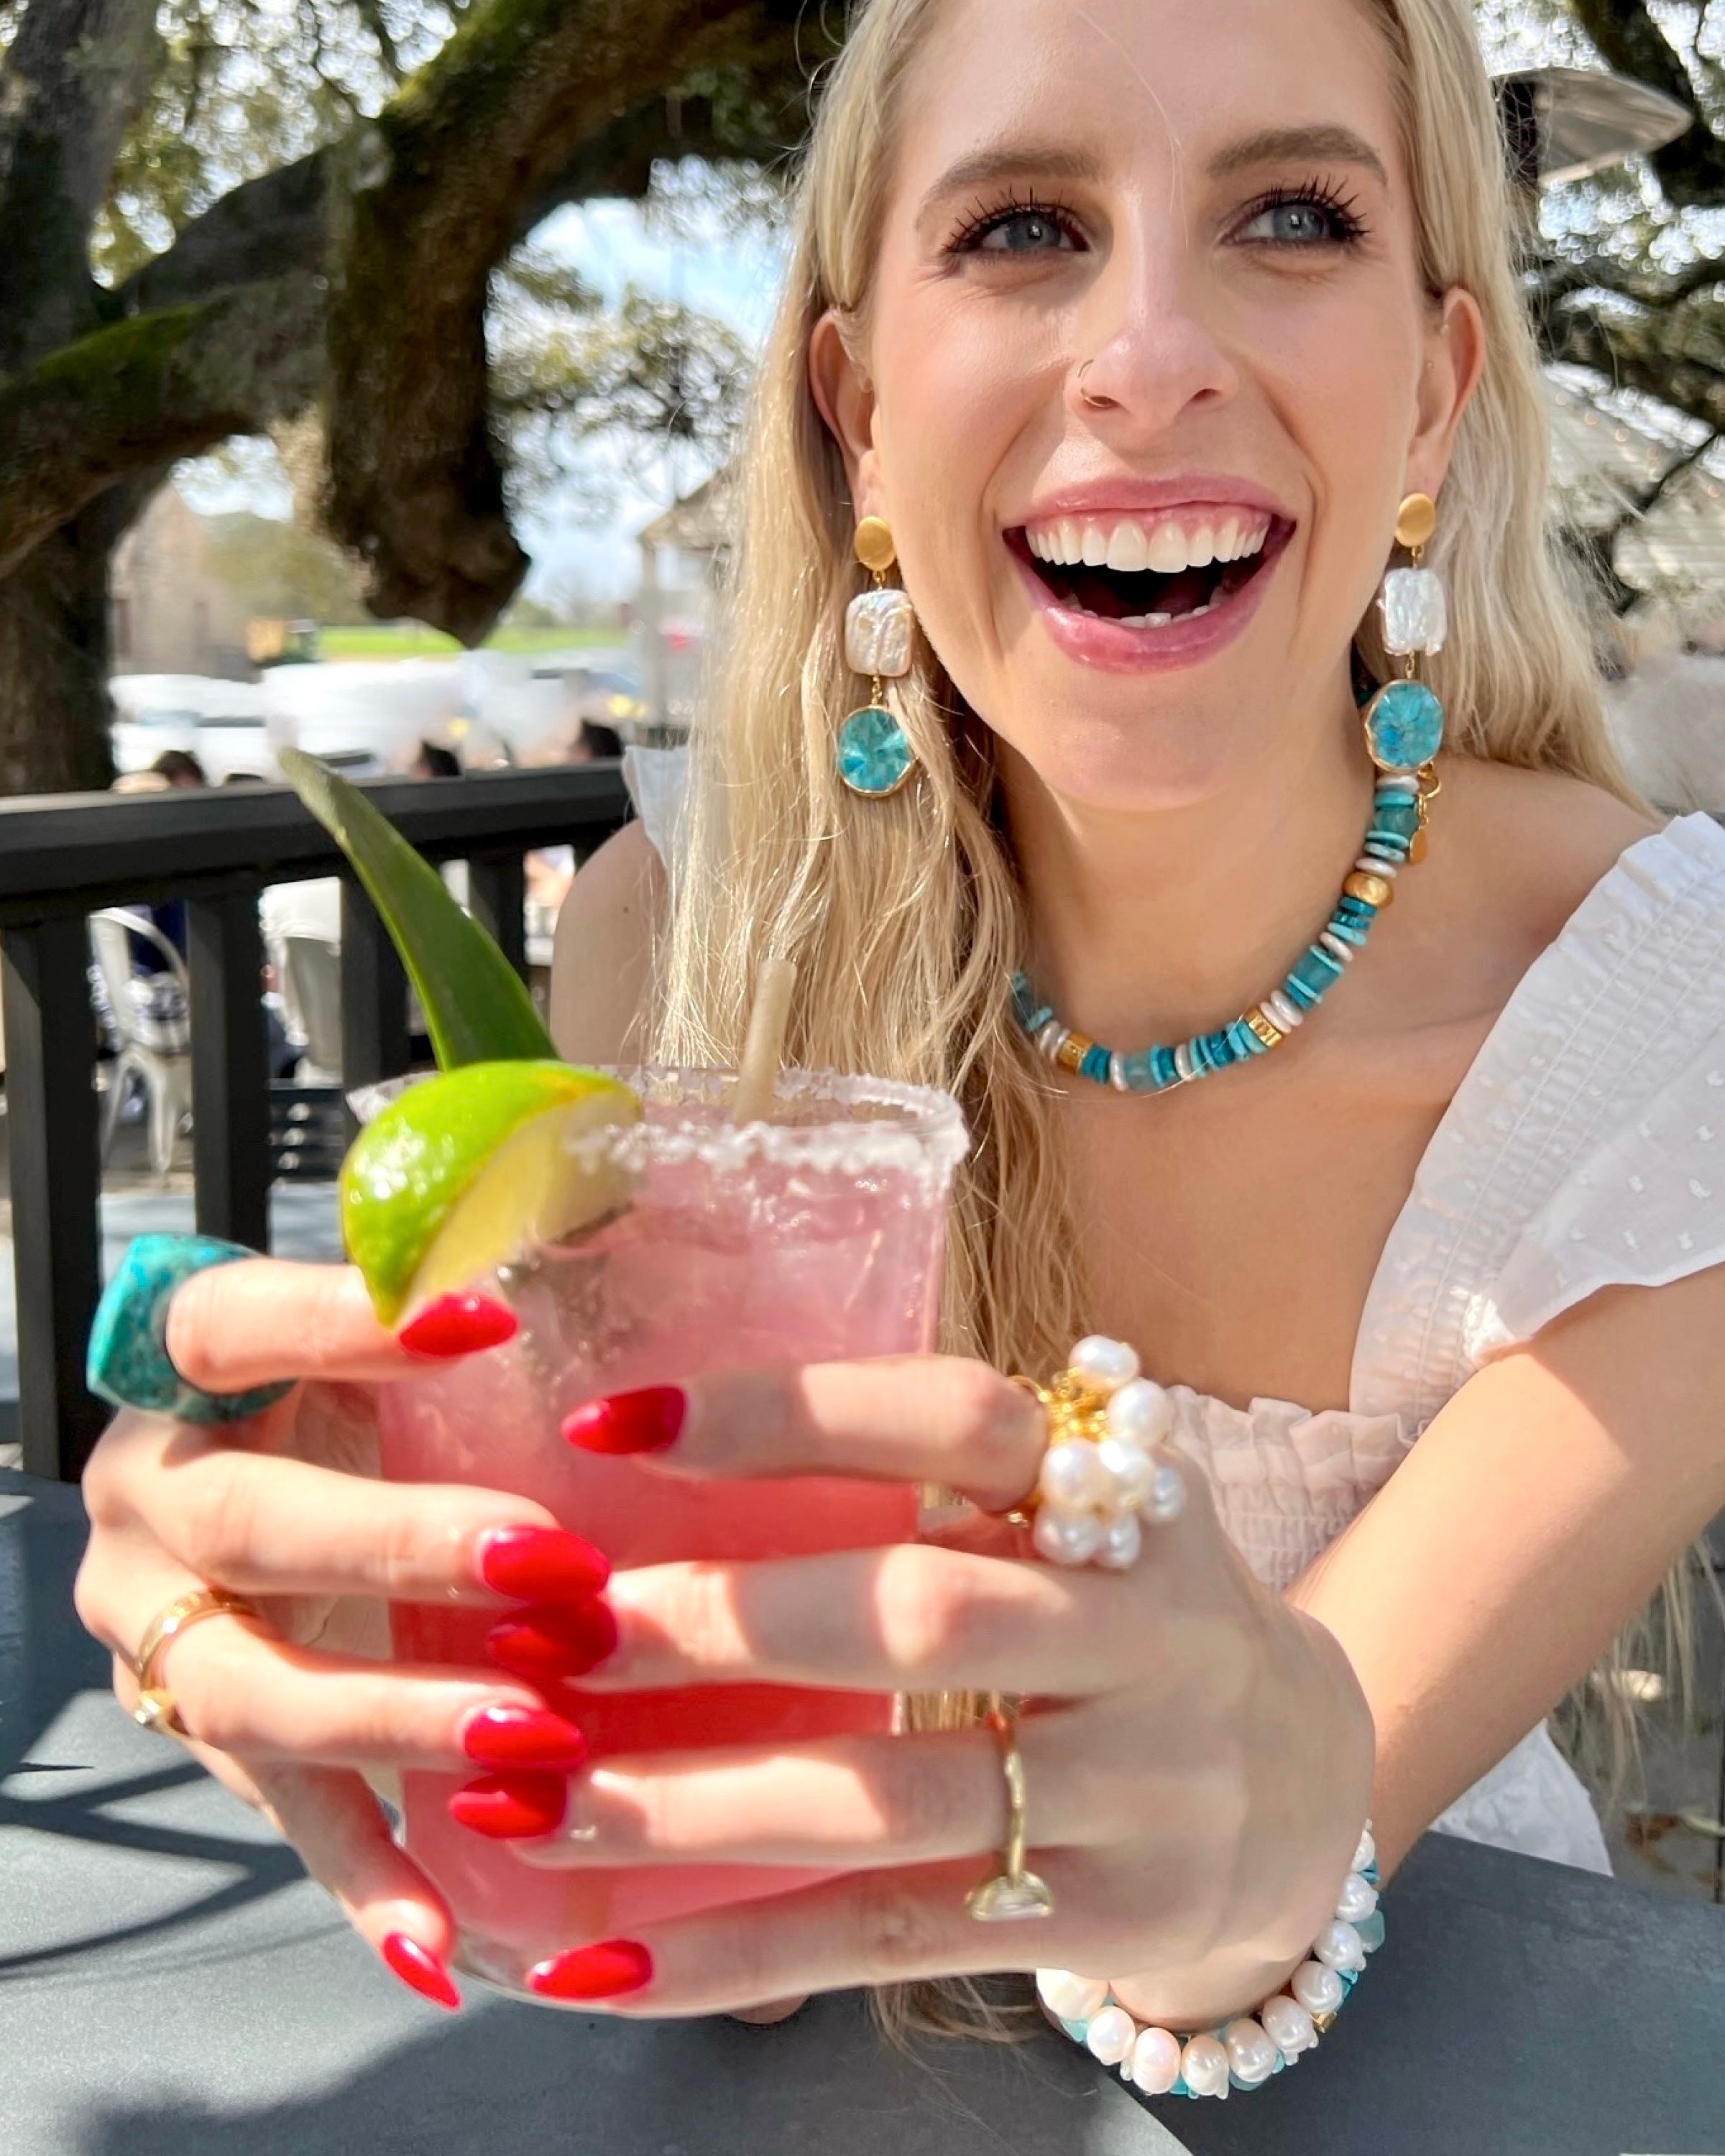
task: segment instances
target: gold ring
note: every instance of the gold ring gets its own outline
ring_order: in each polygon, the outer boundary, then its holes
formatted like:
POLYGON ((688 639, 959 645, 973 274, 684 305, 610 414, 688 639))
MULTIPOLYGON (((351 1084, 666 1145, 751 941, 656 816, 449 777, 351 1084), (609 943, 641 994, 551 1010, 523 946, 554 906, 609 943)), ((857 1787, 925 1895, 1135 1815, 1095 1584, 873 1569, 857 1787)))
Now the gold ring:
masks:
POLYGON ((1001 1693, 991 1694, 984 1724, 998 1738, 1008 1797, 1009 1831, 1000 1872, 971 1892, 965 1904, 970 1916, 980 1922, 1006 1922, 1047 1917, 1054 1912, 1054 1895, 1045 1881, 1026 1869, 1027 1795, 1024 1765, 1015 1742, 1018 1704, 1001 1693))
POLYGON ((140 1726, 165 1736, 183 1738, 192 1735, 180 1718, 171 1690, 155 1681, 155 1666, 170 1642, 190 1626, 214 1615, 228 1614, 264 1622, 261 1611, 246 1599, 216 1589, 201 1589, 180 1595, 157 1612, 146 1628, 131 1666, 141 1688, 131 1717, 140 1726))

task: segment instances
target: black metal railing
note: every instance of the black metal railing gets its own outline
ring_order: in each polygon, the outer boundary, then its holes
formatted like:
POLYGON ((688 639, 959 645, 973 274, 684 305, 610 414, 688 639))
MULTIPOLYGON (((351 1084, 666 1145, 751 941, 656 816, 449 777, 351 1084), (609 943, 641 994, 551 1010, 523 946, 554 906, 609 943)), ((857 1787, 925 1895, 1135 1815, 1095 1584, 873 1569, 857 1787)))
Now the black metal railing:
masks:
MULTIPOLYGON (((265 1250, 273 1163, 259 894, 264 886, 336 874, 344 866, 331 841, 285 787, 133 795, 33 797, 0 802, 0 933, 19 1374, 18 1430, 28 1471, 73 1480, 80 1472, 107 1412, 84 1386, 83 1357, 101 1281, 96 1037, 89 984, 88 915, 110 904, 185 901, 190 980, 195 1219, 199 1230, 265 1250)), ((430 859, 469 863, 470 904, 519 969, 526 968, 524 854, 537 846, 570 844, 581 860, 624 821, 628 800, 616 766, 603 765, 367 784, 374 803, 430 859)), ((357 884, 344 883, 341 914, 341 1020, 343 1085, 371 1082, 407 1068, 410 1045, 407 983, 392 944, 357 884)))

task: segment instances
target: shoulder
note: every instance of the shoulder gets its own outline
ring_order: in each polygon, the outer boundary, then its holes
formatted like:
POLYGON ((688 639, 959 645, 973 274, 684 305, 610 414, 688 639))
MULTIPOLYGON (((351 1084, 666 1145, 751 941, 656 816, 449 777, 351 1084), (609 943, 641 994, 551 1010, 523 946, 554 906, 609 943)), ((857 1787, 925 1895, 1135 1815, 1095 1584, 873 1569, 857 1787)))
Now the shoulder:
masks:
POLYGON ((579 870, 559 915, 554 942, 551 989, 551 1030, 561 1054, 578 1062, 627 1060, 642 1051, 641 1036, 651 988, 655 942, 665 914, 668 886, 663 864, 642 825, 637 821, 614 834, 579 870))
POLYGON ((1535 945, 1548 944, 1630 847, 1658 831, 1663 821, 1599 787, 1566 774, 1458 759, 1445 773, 1445 789, 1454 796, 1454 822, 1466 867, 1477 888, 1491 893, 1496 910, 1517 922, 1535 945))
POLYGON ((1409 887, 1410 927, 1418 921, 1417 979, 1404 985, 1415 1023, 1449 1018, 1476 1030, 1501 1012, 1528 970, 1563 934, 1593 895, 1609 885, 1625 853, 1658 830, 1656 821, 1603 789, 1561 774, 1527 771, 1457 757, 1445 762, 1441 793, 1433 805, 1430 854, 1409 887))

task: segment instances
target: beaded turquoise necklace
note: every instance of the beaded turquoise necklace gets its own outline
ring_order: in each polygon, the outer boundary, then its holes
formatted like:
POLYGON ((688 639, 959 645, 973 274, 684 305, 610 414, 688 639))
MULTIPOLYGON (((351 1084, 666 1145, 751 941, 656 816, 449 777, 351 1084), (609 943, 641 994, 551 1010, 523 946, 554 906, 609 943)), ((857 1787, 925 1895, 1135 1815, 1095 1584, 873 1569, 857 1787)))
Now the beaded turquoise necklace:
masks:
POLYGON ((1355 959, 1379 913, 1391 903, 1399 870, 1424 857, 1427 804, 1440 786, 1430 760, 1441 738, 1442 711, 1425 685, 1411 680, 1393 682, 1374 699, 1366 715, 1367 742, 1379 771, 1370 818, 1356 865, 1345 879, 1332 915, 1277 988, 1225 1025, 1179 1043, 1122 1055, 1061 1024, 1052 1007, 1041 1000, 1022 971, 1010 978, 1014 1014, 1040 1052, 1061 1070, 1122 1092, 1157 1093, 1266 1054, 1296 1031, 1355 959), (1404 767, 1414 747, 1421 750, 1415 769, 1404 767))

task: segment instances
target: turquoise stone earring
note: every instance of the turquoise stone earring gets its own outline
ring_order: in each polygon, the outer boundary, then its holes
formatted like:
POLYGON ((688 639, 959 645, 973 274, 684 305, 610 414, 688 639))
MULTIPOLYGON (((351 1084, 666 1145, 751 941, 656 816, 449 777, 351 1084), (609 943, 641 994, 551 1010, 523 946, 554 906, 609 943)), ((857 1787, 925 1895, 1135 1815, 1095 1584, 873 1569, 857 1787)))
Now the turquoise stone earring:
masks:
POLYGON ((1440 651, 1448 633, 1445 592, 1440 578, 1420 565, 1423 551, 1435 528, 1436 512, 1431 497, 1418 493, 1408 495, 1400 506, 1395 531, 1396 542, 1409 552, 1411 566, 1391 569, 1385 577, 1379 599, 1386 650, 1404 660, 1404 675, 1381 688, 1365 707, 1363 720, 1366 746, 1373 763, 1384 773, 1418 772, 1432 762, 1444 742, 1445 714, 1436 695, 1417 677, 1415 654, 1440 651))
POLYGON ((873 573, 873 588, 850 603, 845 623, 845 659, 853 670, 871 679, 871 701, 851 711, 839 728, 835 752, 836 773, 850 791, 878 800, 898 792, 910 779, 916 762, 906 735, 886 700, 885 678, 901 678, 911 670, 915 616, 907 594, 886 583, 886 572, 896 561, 896 549, 888 524, 879 517, 866 517, 857 526, 854 547, 859 562, 873 573))

